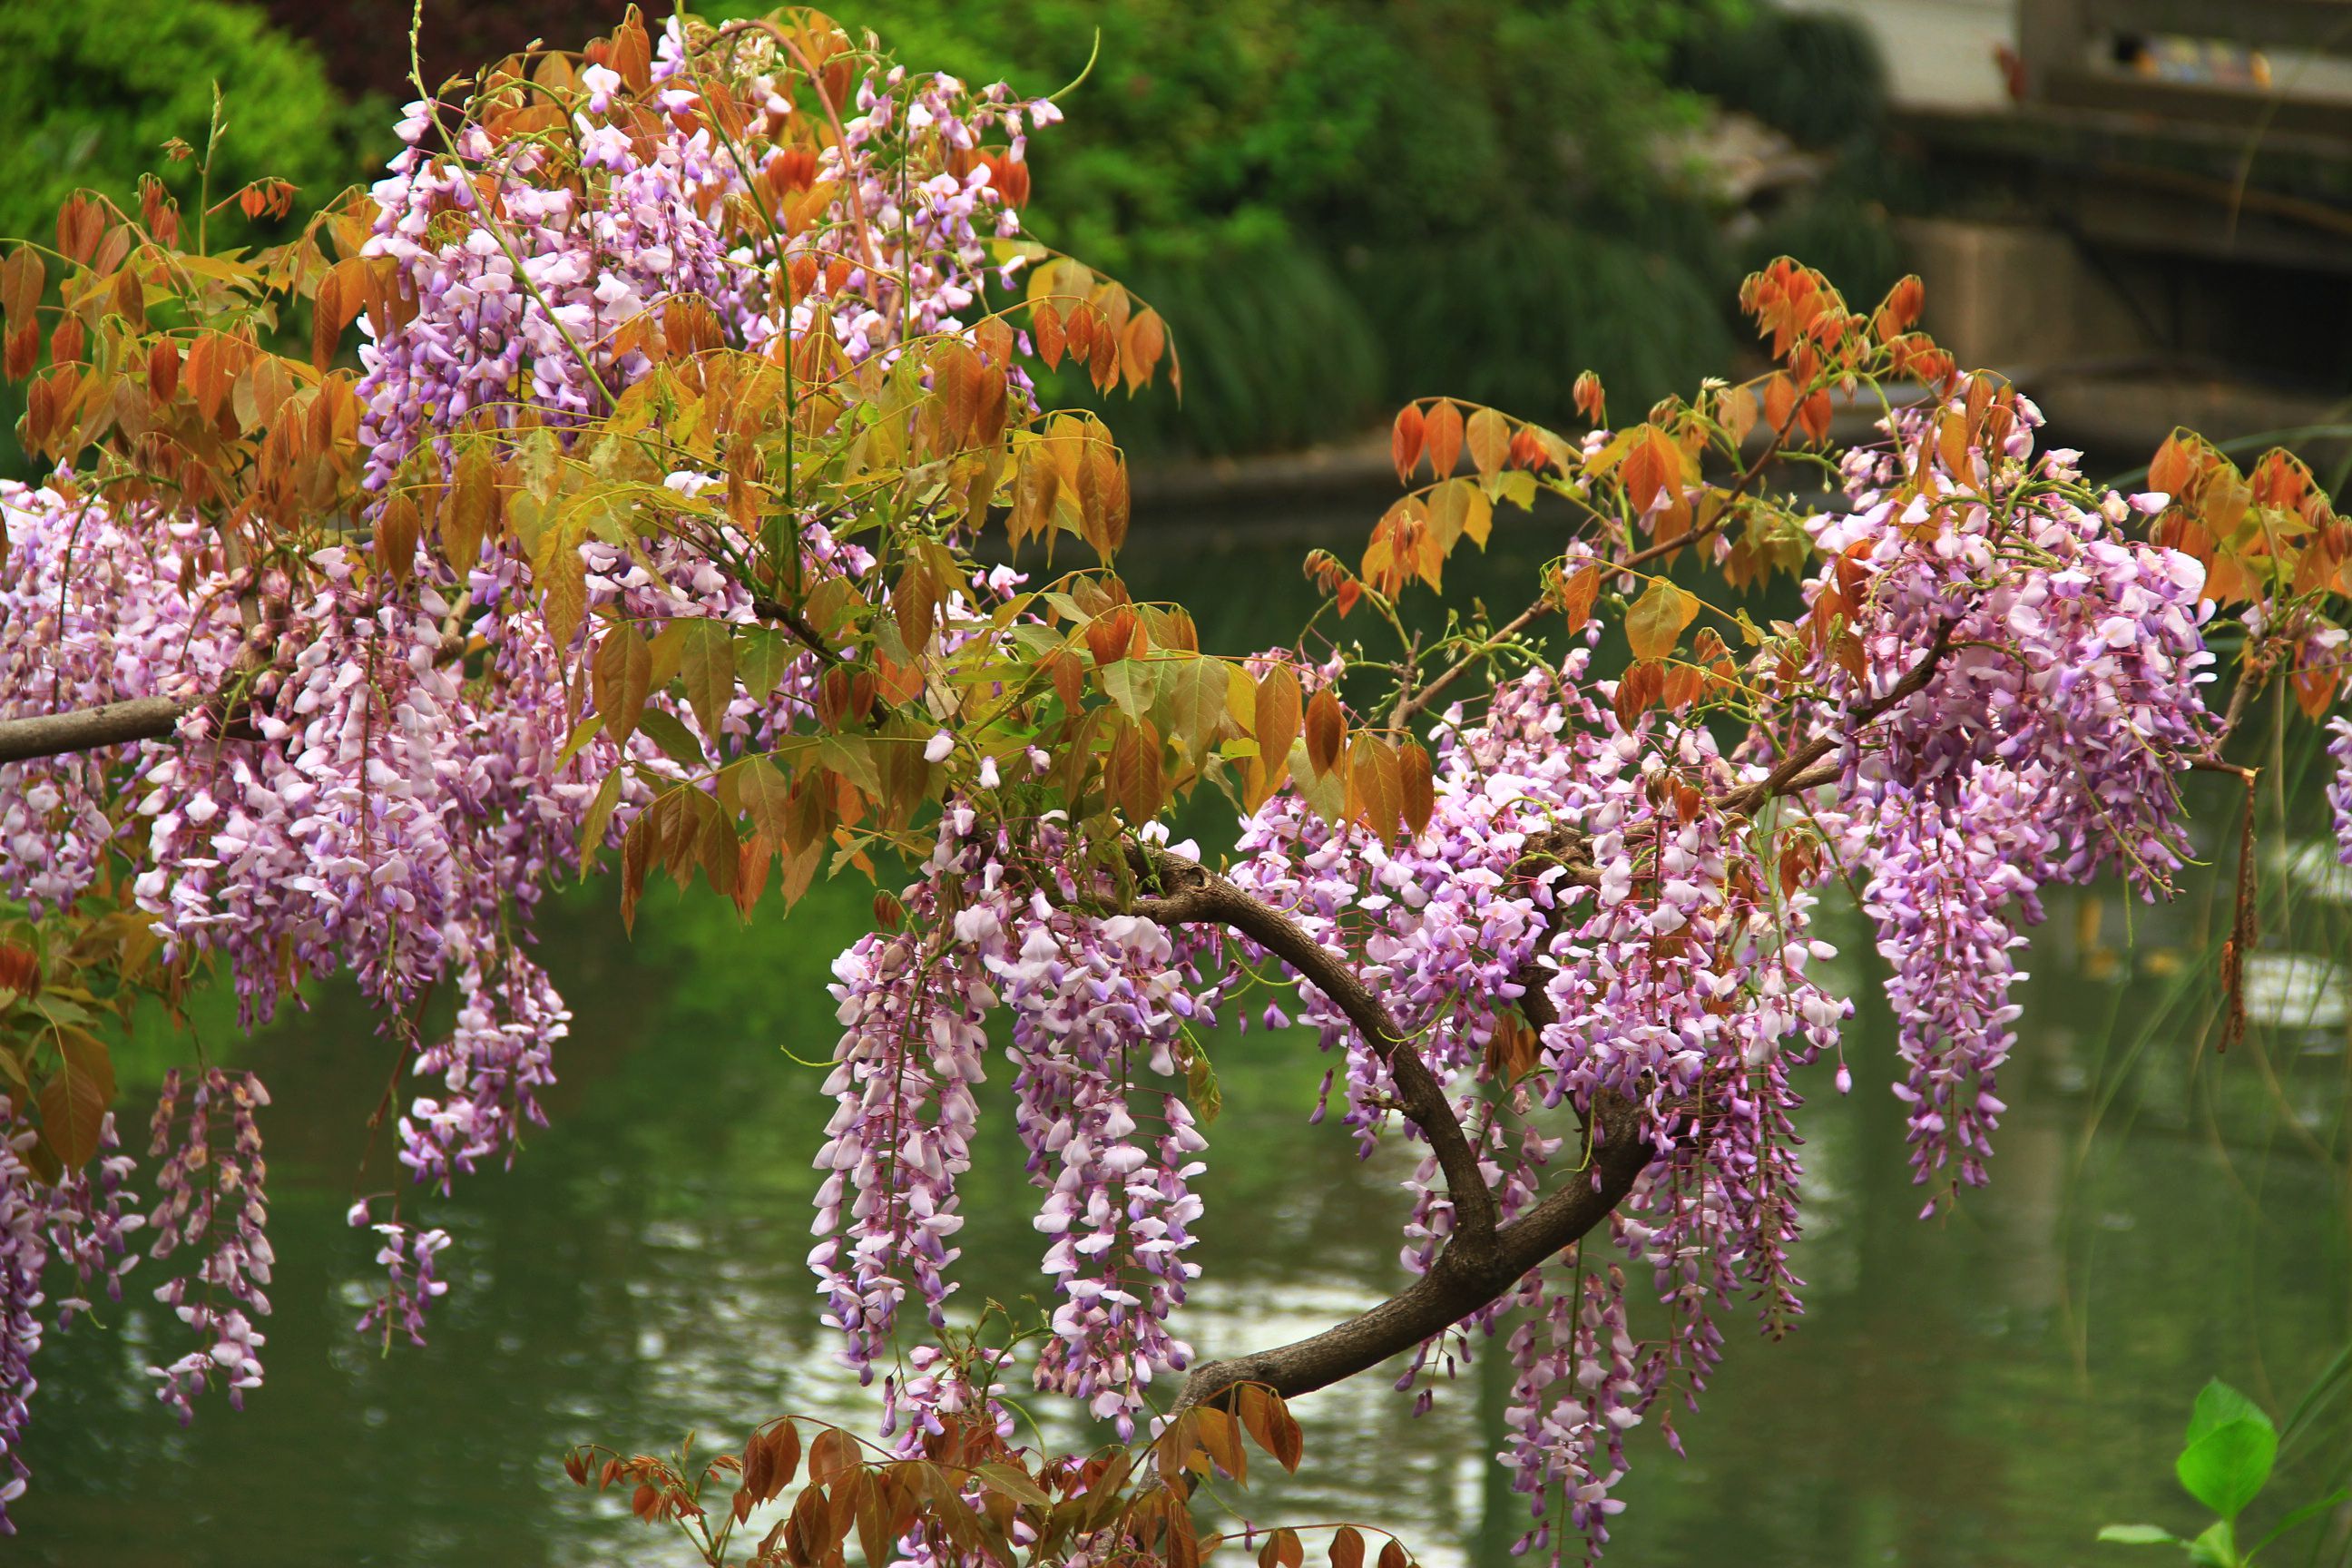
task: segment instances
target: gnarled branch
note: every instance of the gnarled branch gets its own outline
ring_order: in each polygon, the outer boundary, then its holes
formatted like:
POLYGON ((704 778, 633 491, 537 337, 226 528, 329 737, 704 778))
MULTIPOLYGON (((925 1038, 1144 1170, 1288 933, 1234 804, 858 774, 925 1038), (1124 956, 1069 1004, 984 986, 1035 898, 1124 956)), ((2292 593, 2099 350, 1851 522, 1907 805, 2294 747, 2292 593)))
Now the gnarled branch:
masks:
POLYGON ((1199 863, 1153 847, 1142 850, 1145 868, 1164 893, 1136 899, 1131 911, 1164 924, 1214 923, 1230 927, 1280 959, 1329 997, 1349 1019, 1390 1071, 1405 1114, 1423 1131, 1445 1177, 1455 1216, 1455 1239, 1481 1250, 1495 1238, 1496 1208, 1475 1152, 1445 1089, 1382 1003, 1347 963, 1317 942, 1291 920, 1199 863))
MULTIPOLYGON (((1497 1299, 1526 1273, 1584 1237, 1621 1203, 1652 1159, 1635 1102, 1604 1093, 1588 1121, 1588 1160, 1576 1175, 1524 1214, 1481 1237, 1459 1226, 1424 1274, 1398 1294, 1335 1327, 1290 1344, 1195 1367, 1176 1401, 1179 1411, 1246 1383, 1263 1384, 1286 1398, 1343 1381, 1452 1327, 1497 1299)), ((1198 866, 1159 853, 1154 864, 1176 881, 1177 890, 1166 898, 1139 900, 1136 910, 1163 921, 1217 920, 1232 925, 1314 979, 1363 1028, 1360 1007, 1390 1032, 1370 1038, 1396 1038, 1383 1006, 1346 966, 1280 915, 1198 866), (1301 948, 1310 956, 1311 968, 1285 950, 1301 948)), ((1562 826, 1531 837, 1517 870, 1529 877, 1555 866, 1566 867, 1570 886, 1594 882, 1584 833, 1562 826)), ((1407 1063, 1445 1110, 1445 1123, 1458 1139, 1462 1129, 1433 1075, 1414 1053, 1399 1051, 1389 1058, 1402 1099, 1407 1095, 1407 1063)), ((1526 974, 1520 1010, 1539 1028, 1557 1021, 1539 973, 1526 974)), ((1458 1210, 1462 1188, 1447 1167, 1458 1210)), ((1476 1190, 1492 1205, 1481 1176, 1476 1190)))
MULTIPOLYGON (((1178 1411, 1254 1382, 1289 1398, 1354 1376, 1451 1328, 1493 1302, 1528 1272, 1589 1234, 1625 1198, 1653 1158, 1640 1104, 1614 1092, 1602 1092, 1587 1118, 1587 1160, 1574 1179, 1554 1189, 1516 1219, 1478 1238, 1463 1226, 1441 1249, 1428 1271, 1399 1293, 1328 1330, 1289 1344, 1197 1366, 1178 1396, 1178 1411)), ((1381 1005, 1344 963, 1274 910, 1197 865, 1155 851, 1149 863, 1174 890, 1165 897, 1139 900, 1136 910, 1164 921, 1216 921, 1228 924, 1289 963, 1337 1001, 1370 1039, 1394 1041, 1398 1035, 1381 1005)), ((1836 780, 1843 769, 1825 761, 1838 739, 1823 734, 1795 749, 1764 779, 1717 797, 1721 809, 1746 813, 1773 797, 1836 780)), ((1565 867, 1568 885, 1593 886, 1597 879, 1584 832, 1563 826, 1530 837, 1516 871, 1524 878, 1565 867)), ((1853 709, 1853 729, 1865 728, 1930 682, 1949 649, 1950 626, 1940 627, 1924 657, 1885 693, 1853 709)), ((1409 1070, 1445 1111, 1444 1125, 1460 1140, 1461 1127, 1442 1088, 1415 1053, 1386 1052, 1404 1099, 1409 1070)), ((1539 971, 1524 974, 1520 1011, 1539 1032, 1559 1022, 1539 971)), ((1459 1211, 1464 1187, 1441 1152, 1459 1211)), ((1475 1190, 1492 1205, 1481 1178, 1475 1190)), ((1436 1146, 1437 1130, 1423 1122, 1436 1146)))
POLYGON ((1790 752, 1764 780, 1727 792, 1717 799, 1717 805, 1728 812, 1748 814, 1772 798, 1835 780, 1840 769, 1816 769, 1845 737, 1864 728, 1924 689, 1934 677, 1949 650, 1953 626, 1948 621, 1939 626, 1924 656, 1885 694, 1854 706, 1849 728, 1843 734, 1821 733, 1790 752))
MULTIPOLYGON (((90 752, 137 742, 171 739, 184 718, 201 708, 211 707, 220 718, 219 733, 230 739, 254 739, 246 726, 241 681, 233 678, 229 688, 210 697, 130 699, 81 709, 0 720, 0 764, 90 752)), ((469 645, 460 631, 446 630, 433 659, 437 668, 456 661, 465 656, 469 645)))
POLYGON ((1526 1273, 1584 1237, 1622 1201, 1653 1157, 1641 1131, 1637 1108, 1628 1101, 1605 1096, 1591 1121, 1592 1145, 1581 1176, 1551 1192, 1533 1208, 1496 1231, 1491 1246, 1475 1258, 1450 1242, 1427 1271, 1402 1292, 1329 1330, 1287 1345, 1200 1365, 1192 1372, 1176 1403, 1178 1410, 1209 1400, 1243 1383, 1263 1383, 1286 1398, 1342 1382, 1444 1331, 1496 1300, 1526 1273))

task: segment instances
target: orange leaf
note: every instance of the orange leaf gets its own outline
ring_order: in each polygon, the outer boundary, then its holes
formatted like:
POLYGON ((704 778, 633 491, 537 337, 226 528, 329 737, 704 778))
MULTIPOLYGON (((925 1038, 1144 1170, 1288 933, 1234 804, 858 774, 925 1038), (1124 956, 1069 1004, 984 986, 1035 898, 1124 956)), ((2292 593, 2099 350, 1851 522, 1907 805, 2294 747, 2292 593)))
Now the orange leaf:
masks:
POLYGON ((1406 824, 1416 837, 1425 831, 1433 813, 1433 790, 1431 761, 1425 749, 1418 742, 1409 742, 1399 749, 1398 757, 1402 814, 1406 824))
POLYGON ((627 88, 634 92, 645 92, 651 84, 652 51, 649 37, 635 7, 632 5, 624 22, 613 37, 609 58, 610 68, 620 75, 627 88))
POLYGON ((1270 775, 1276 778, 1286 764, 1292 745, 1301 731, 1302 692, 1296 673, 1286 665, 1276 665, 1257 681, 1255 714, 1255 737, 1259 745, 1259 754, 1270 775))
POLYGON ((1360 732, 1349 746, 1350 792, 1360 805, 1368 826, 1385 843, 1398 839, 1402 820, 1400 758, 1392 746, 1373 734, 1360 732))
POLYGON ((1391 431, 1391 457, 1400 482, 1406 482, 1424 449, 1425 420, 1417 405, 1408 405, 1397 414, 1391 431))
POLYGON ((2179 499, 2188 487, 2192 472, 2189 452, 2177 435, 2167 438, 2155 454, 2148 469, 2149 489, 2179 499))
POLYGON ((1440 399, 1432 405, 1424 418, 1424 440, 1433 477, 1441 479, 1452 475, 1458 462, 1464 437, 1464 426, 1461 414, 1450 401, 1440 399))
POLYGON ((1557 584, 1557 592, 1569 630, 1572 633, 1581 630, 1589 618, 1600 587, 1601 572, 1597 563, 1587 562, 1561 575, 1557 584))
POLYGON ((1799 415, 1799 422, 1811 440, 1817 444, 1826 441, 1830 431, 1832 412, 1831 400, 1826 391, 1816 391, 1806 399, 1799 415))
POLYGON ((1050 303, 1040 303, 1033 312, 1034 336, 1038 353, 1049 369, 1058 367, 1066 344, 1066 330, 1059 311, 1050 303))
POLYGON ((1662 666, 1651 660, 1632 665, 1620 680, 1613 700, 1612 708, 1622 728, 1630 730, 1640 714, 1657 701, 1662 693, 1663 684, 1662 666))
POLYGON ((1332 689, 1328 686, 1318 689, 1307 704, 1305 720, 1309 761, 1318 775, 1328 774, 1339 760, 1347 731, 1345 716, 1332 689))
POLYGON ((2316 721, 2326 714, 2331 703, 2336 682, 2336 672, 2329 668, 2296 670, 2290 678, 2290 683, 2299 705, 2308 719, 2316 721))
POLYGON ((1480 408, 1470 416, 1466 427, 1466 443, 1474 465, 1481 479, 1491 478, 1504 467, 1511 452, 1511 434, 1508 421, 1493 408, 1480 408))
POLYGON ((1084 633, 1097 666, 1106 666, 1128 658, 1136 624, 1134 611, 1127 605, 1121 605, 1088 623, 1084 633))
POLYGON ((1666 658, 1673 650, 1682 632, 1698 614, 1698 600, 1664 578, 1654 578, 1646 591, 1629 610, 1624 626, 1636 659, 1652 660, 1666 658))
POLYGON ((1150 380, 1166 345, 1166 328, 1156 311, 1148 309, 1132 317, 1120 340, 1121 370, 1130 395, 1142 384, 1150 380))
POLYGON ((1576 409, 1596 426, 1605 424, 1605 392, 1601 379, 1590 369, 1579 374, 1573 384, 1572 398, 1576 409))

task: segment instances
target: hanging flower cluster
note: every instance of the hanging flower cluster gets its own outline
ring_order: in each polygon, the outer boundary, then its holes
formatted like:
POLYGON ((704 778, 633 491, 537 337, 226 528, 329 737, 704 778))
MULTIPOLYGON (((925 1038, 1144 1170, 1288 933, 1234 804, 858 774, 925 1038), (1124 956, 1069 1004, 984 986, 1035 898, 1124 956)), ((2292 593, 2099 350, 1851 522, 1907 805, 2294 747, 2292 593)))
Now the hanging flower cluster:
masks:
POLYGON ((2073 452, 2033 450, 2040 412, 2021 397, 1991 442, 1969 447, 1956 473, 1931 429, 1957 408, 1906 411, 1889 426, 1890 446, 1848 458, 1849 510, 1808 524, 1826 563, 1808 585, 1824 726, 1849 736, 1838 793, 1848 856, 1868 874, 1864 902, 1875 925, 1909 1076, 1896 1092, 1908 1104, 1914 1168, 1923 1184, 1948 1173, 1978 1184, 2001 1106, 1994 1080, 2013 1043, 2015 952, 2040 915, 2039 889, 2116 868, 2152 898, 2185 859, 2177 776, 2210 748, 2218 728, 2200 696, 2214 658, 2202 645, 2204 571, 2191 556, 2129 537, 2122 524, 2164 508, 2167 496, 2109 494, 2095 507, 2066 499, 2081 479, 2073 452), (1924 670, 1927 681, 1865 732, 1854 718, 1924 670))
POLYGON ((2328 753, 2335 765, 2335 772, 2327 787, 2340 863, 2352 867, 2352 720, 2339 718, 2331 721, 2328 753))
POLYGON ((31 1367, 46 1334, 44 1277, 55 1261, 73 1269, 77 1293, 54 1302, 58 1328, 91 1308, 88 1294, 101 1286, 110 1301, 121 1301, 122 1278, 140 1258, 130 1238, 150 1220, 131 1207, 127 1182, 135 1162, 121 1152, 111 1112, 100 1122, 97 1155, 88 1167, 53 1184, 38 1181, 30 1163, 38 1134, 17 1120, 13 1100, 0 1098, 0 1456, 7 1464, 0 1478, 0 1536, 16 1532, 5 1508, 25 1491, 30 1471, 18 1450, 37 1383, 31 1367))
MULTIPOLYGON (((217 689, 234 664, 242 638, 233 575, 200 522, 149 506, 117 507, 63 476, 41 488, 0 479, 0 530, 6 555, 0 587, 0 718, 65 712, 137 697, 195 698, 217 689)), ((88 755, 0 765, 0 893, 24 901, 36 915, 70 905, 89 885, 125 827, 106 807, 121 756, 88 755)), ((168 756, 167 748, 143 742, 133 765, 156 766, 168 756)))
MULTIPOLYGON (((949 807, 930 865, 908 893, 908 932, 864 937, 835 966, 844 1034, 829 1089, 840 1102, 816 1164, 828 1174, 817 1198, 815 1268, 851 1365, 869 1379, 910 1283, 936 1328, 942 1326, 958 1215, 955 1179, 969 1168, 974 1087, 984 1079, 985 1017, 999 1005, 1011 1012, 1017 1116, 1033 1183, 1046 1194, 1034 1225, 1051 1239, 1043 1264, 1060 1298, 1036 1372, 1038 1385, 1070 1395, 1129 1435, 1155 1374, 1185 1368, 1192 1353, 1166 1326, 1199 1268, 1184 1259, 1202 1205, 1189 1189, 1205 1143, 1177 1089, 1184 1026, 1213 1022, 1215 991, 1157 922, 1129 916, 1095 917, 1067 908, 1081 889, 1066 878, 1047 892, 1012 873, 1034 854, 1053 858, 1061 837, 1050 823, 1028 844, 961 804, 949 807)), ((919 1408, 924 1384, 900 1385, 897 1403, 919 1408)))
MULTIPOLYGON (((1622 1274, 1552 1265, 1461 1327, 1491 1333, 1515 1307, 1552 1326, 1515 1331, 1519 1431, 1507 1455, 1538 1516, 1530 1542, 1551 1541, 1544 1509, 1563 1485, 1577 1497, 1578 1527, 1601 1539, 1608 1493, 1622 1473, 1622 1437, 1676 1375, 1696 1394, 1718 1352, 1716 1305, 1752 1287, 1773 1322, 1798 1310, 1787 1262, 1800 1170, 1787 1118, 1799 1102, 1786 1074, 1832 1044, 1850 1005, 1820 991, 1806 967, 1832 950, 1808 933, 1813 896, 1759 861, 1752 834, 1717 802, 1759 773, 1724 760, 1706 730, 1646 716, 1625 727, 1580 650, 1555 675, 1534 674, 1498 691, 1481 723, 1454 709, 1438 728, 1433 815, 1423 833, 1391 847, 1357 826, 1338 828, 1286 797, 1249 824, 1234 880, 1339 952, 1356 950, 1420 1056, 1447 1081, 1464 1122, 1478 1138, 1501 1220, 1512 1220, 1580 1157, 1564 1128, 1546 1117, 1563 1104, 1590 1119, 1604 1095, 1637 1103, 1644 1140, 1662 1152, 1620 1212, 1617 1237, 1633 1261, 1651 1264, 1671 1322, 1664 1341, 1624 1349, 1622 1373, 1596 1379, 1573 1347, 1623 1337, 1622 1274)), ((1349 1121, 1368 1147, 1395 1118, 1393 1090, 1380 1052, 1328 998, 1301 980, 1297 1015, 1344 1057, 1349 1121)), ((1422 1161, 1403 1261, 1423 1272, 1458 1223, 1433 1158, 1422 1161)), ((1401 1387, 1470 1354, 1470 1341, 1425 1343, 1401 1387)))
POLYGON ((202 1347, 148 1373, 159 1380, 158 1398, 176 1410, 184 1426, 194 1417, 193 1397, 221 1380, 233 1407, 242 1409, 244 1392, 261 1384, 263 1371, 257 1352, 266 1340, 251 1320, 268 1315, 271 1305, 262 1288, 269 1283, 275 1256, 267 1237, 266 1167, 255 1112, 268 1098, 252 1075, 212 1068, 184 1084, 177 1068, 167 1074, 153 1117, 150 1155, 162 1162, 153 1178, 159 1204, 148 1218, 155 1235, 149 1252, 159 1263, 183 1245, 202 1250, 202 1260, 192 1276, 174 1277, 154 1293, 203 1342, 202 1347))
POLYGON ((1022 100, 1001 82, 974 91, 943 73, 911 81, 899 66, 857 84, 854 113, 820 143, 809 111, 785 90, 793 61, 760 34, 695 45, 674 19, 658 37, 641 92, 608 65, 590 66, 559 134, 499 137, 470 120, 443 142, 435 102, 411 103, 398 129, 406 146, 372 192, 377 214, 363 255, 394 261, 406 321, 362 347, 361 441, 370 448, 368 488, 384 489, 421 444, 436 440, 446 468, 448 434, 473 419, 508 427, 524 412, 562 427, 603 413, 651 369, 656 334, 697 335, 701 310, 720 341, 756 353, 782 342, 835 347, 856 363, 908 339, 965 328, 990 264, 986 242, 1021 233, 1013 197, 1026 193, 1025 128, 1060 120, 1050 100, 1022 100), (914 139, 933 137, 948 150, 944 168, 908 174, 914 139), (743 217, 753 196, 799 220, 797 233, 743 217), (1002 132, 1010 146, 983 157, 982 140, 1002 132))
MULTIPOLYGON (((60 472, 44 488, 0 482, 0 721, 162 697, 187 706, 172 738, 0 766, 0 892, 37 919, 73 909, 121 852, 142 868, 126 890, 177 967, 218 960, 254 1026, 310 977, 352 973, 422 1082, 397 1119, 397 1158, 424 1186, 512 1157, 541 1110, 570 1013, 526 948, 541 890, 622 835, 660 789, 709 782, 639 729, 572 740, 577 724, 608 718, 602 670, 644 626, 758 622, 736 560, 753 543, 719 510, 730 476, 686 468, 667 476, 670 532, 625 546, 592 535, 576 544, 584 604, 566 623, 550 616, 523 537, 485 529, 469 552, 396 531, 394 509, 459 475, 462 440, 551 428, 557 454, 668 354, 702 348, 888 360, 912 334, 962 333, 991 270, 1009 279, 1024 258, 992 258, 989 244, 1018 235, 1025 131, 1060 118, 1050 103, 882 68, 861 83, 842 57, 838 127, 792 88, 796 66, 770 38, 668 26, 640 67, 589 66, 551 122, 519 124, 494 102, 412 104, 355 253, 374 280, 353 392, 373 542, 244 565, 215 522, 60 472), (454 992, 455 1026, 441 1039, 417 1038, 415 1017, 454 992)), ((167 1089, 157 1117, 158 1246, 203 1252, 162 1297, 205 1343, 155 1373, 184 1419, 197 1392, 224 1383, 234 1403, 259 1381, 268 1258, 252 1107, 267 1100, 258 1082, 211 1073, 167 1089)), ((103 1161, 50 1184, 7 1166, 9 1399, 0 1434, 10 1458, 44 1315, 41 1264, 61 1255, 85 1278, 142 1216, 113 1220, 131 1163, 109 1142, 103 1161)), ((710 753, 772 745, 816 710, 819 658, 796 647, 758 670, 726 676, 713 705, 654 693, 653 706, 710 753)), ((379 1194, 352 1205, 352 1224, 377 1231, 386 1282, 361 1325, 420 1338, 447 1239, 379 1194)), ((875 561, 812 512, 798 526, 803 572, 859 579, 875 561)), ((11 1149, 36 1136, 13 1105, 0 1118, 11 1149)))

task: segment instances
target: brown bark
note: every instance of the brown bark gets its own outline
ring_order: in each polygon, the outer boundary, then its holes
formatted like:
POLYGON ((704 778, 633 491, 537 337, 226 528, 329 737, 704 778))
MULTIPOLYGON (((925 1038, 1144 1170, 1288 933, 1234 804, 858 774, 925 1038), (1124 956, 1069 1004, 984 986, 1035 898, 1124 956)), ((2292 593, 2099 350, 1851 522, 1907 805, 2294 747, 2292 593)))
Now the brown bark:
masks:
POLYGON ((168 698, 142 698, 65 712, 0 721, 0 764, 169 737, 194 704, 168 698))

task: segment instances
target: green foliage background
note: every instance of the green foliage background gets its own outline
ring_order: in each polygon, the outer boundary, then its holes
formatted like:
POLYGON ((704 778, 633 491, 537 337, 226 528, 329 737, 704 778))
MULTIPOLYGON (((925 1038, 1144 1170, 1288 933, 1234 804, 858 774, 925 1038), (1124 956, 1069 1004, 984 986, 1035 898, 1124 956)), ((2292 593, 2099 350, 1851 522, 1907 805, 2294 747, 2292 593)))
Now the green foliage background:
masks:
POLYGON ((194 176, 189 165, 165 167, 160 148, 173 136, 202 148, 218 82, 228 127, 212 184, 215 197, 263 174, 287 178, 301 188, 301 201, 316 205, 362 175, 365 146, 390 141, 387 106, 379 100, 349 101, 335 89, 312 49, 270 26, 258 9, 214 0, 9 0, 0 5, 0 101, 9 105, 9 132, 0 142, 0 235, 48 237, 58 205, 78 187, 96 188, 130 205, 141 173, 162 169, 186 205, 194 205, 194 176))
MULTIPOLYGON (((1376 426, 1402 398, 1441 391, 1564 423, 1575 374, 1598 370, 1621 412, 1734 367, 1740 342, 1729 307, 1741 274, 1783 249, 1826 268, 1861 299, 1900 272, 1881 201, 1892 180, 1875 134, 1883 96, 1877 62, 1853 25, 1743 0, 833 0, 837 19, 877 33, 902 61, 1047 92, 1086 76, 1063 100, 1070 119, 1034 139, 1033 232, 1126 281, 1162 310, 1184 362, 1184 403, 1158 391, 1116 411, 1122 440, 1139 455, 1289 449, 1376 426), (1752 114, 1824 155, 1830 176, 1759 222, 1732 214, 1676 150, 1719 102, 1752 114)), ((410 1, 0 0, 0 99, 15 110, 0 155, 0 234, 46 236, 58 200, 85 184, 128 201, 170 136, 201 142, 217 79, 229 122, 215 193, 267 173, 293 180, 313 202, 372 174, 390 150, 391 105, 405 96, 410 1)), ((622 0, 426 0, 427 75, 456 68, 436 40, 485 56, 539 37, 574 47, 617 21, 622 0)), ((724 17, 769 10, 767 0, 709 0, 702 12, 724 17)), ((1051 391, 1067 404, 1093 400, 1076 379, 1051 391)))

